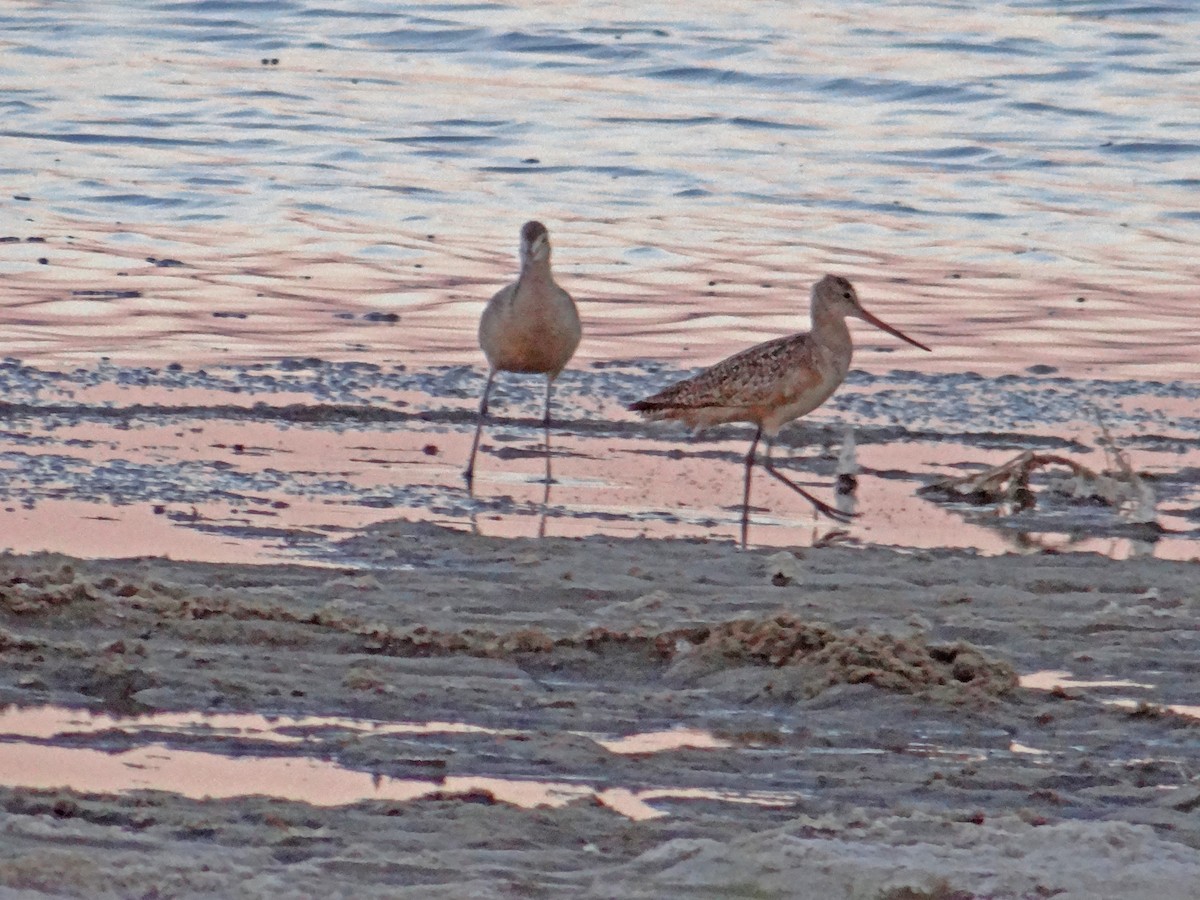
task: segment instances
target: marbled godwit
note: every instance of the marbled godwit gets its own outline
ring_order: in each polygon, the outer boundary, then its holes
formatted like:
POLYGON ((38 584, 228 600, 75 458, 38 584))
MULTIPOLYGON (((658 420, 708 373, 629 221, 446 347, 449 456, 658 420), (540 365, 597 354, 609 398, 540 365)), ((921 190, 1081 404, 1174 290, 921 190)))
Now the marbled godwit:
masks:
POLYGON ((521 269, 517 281, 501 289, 489 301, 482 315, 479 330, 479 341, 489 365, 489 372, 480 406, 470 457, 464 475, 469 491, 473 488, 474 466, 483 424, 487 415, 489 394, 497 373, 501 371, 545 374, 546 382, 544 417, 547 485, 551 480, 550 445, 550 407, 553 382, 572 357, 581 339, 581 324, 575 304, 570 295, 554 281, 550 264, 550 244, 547 228, 538 221, 529 221, 522 226, 520 251, 521 269))
POLYGON ((775 469, 770 458, 772 440, 783 425, 814 410, 833 394, 847 374, 854 351, 846 317, 857 317, 926 351, 930 349, 862 309, 853 286, 845 278, 827 275, 813 286, 811 298, 812 331, 766 341, 736 354, 689 378, 628 406, 652 420, 674 419, 696 428, 743 421, 757 426, 745 463, 741 529, 741 545, 747 545, 751 475, 759 441, 765 436, 766 447, 762 468, 809 501, 817 511, 837 521, 848 522, 850 515, 821 501, 775 469))

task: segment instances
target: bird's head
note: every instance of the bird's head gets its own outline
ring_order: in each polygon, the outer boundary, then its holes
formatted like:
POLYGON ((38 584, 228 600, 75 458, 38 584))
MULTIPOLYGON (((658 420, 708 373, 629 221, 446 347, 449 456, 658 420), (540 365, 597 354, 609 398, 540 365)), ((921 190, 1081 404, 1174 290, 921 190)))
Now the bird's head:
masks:
POLYGON ((814 285, 812 296, 814 313, 820 308, 835 315, 858 318, 923 350, 930 351, 929 347, 909 337, 864 309, 852 284, 844 276, 826 275, 814 285))
POLYGON ((539 221, 530 221, 525 223, 521 230, 520 260, 523 266, 535 262, 545 261, 549 259, 550 253, 550 245, 548 232, 545 226, 539 221))

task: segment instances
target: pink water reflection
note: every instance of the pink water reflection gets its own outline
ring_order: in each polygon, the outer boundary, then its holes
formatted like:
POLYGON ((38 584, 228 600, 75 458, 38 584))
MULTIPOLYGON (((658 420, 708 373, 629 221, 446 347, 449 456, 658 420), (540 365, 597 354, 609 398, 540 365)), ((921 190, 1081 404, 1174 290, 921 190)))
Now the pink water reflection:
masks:
POLYGON ((1153 685, 1122 679, 1079 679, 1064 670, 1045 670, 1020 676, 1019 682, 1022 687, 1037 690, 1049 690, 1075 688, 1119 687, 1127 687, 1143 689, 1152 689, 1153 685))
POLYGON ((66 734, 74 735, 118 731, 134 734, 146 729, 184 733, 218 734, 225 733, 256 740, 288 744, 304 742, 306 732, 320 730, 345 731, 373 735, 507 734, 518 732, 455 722, 391 722, 343 717, 267 715, 251 713, 158 712, 129 716, 119 716, 99 711, 79 710, 56 706, 14 707, 0 710, 0 734, 12 734, 27 738, 48 738, 66 734))
POLYGON ((437 781, 389 778, 345 769, 329 762, 304 758, 248 758, 172 749, 157 744, 116 753, 53 746, 6 743, 0 744, 0 771, 21 774, 16 778, 5 778, 6 786, 45 790, 69 789, 87 793, 116 794, 145 790, 166 791, 197 800, 261 796, 325 806, 340 806, 366 801, 413 801, 433 794, 456 795, 485 792, 501 802, 525 808, 557 808, 589 798, 630 819, 641 820, 668 815, 650 805, 652 800, 707 800, 765 806, 788 806, 800 801, 800 795, 777 792, 744 793, 696 788, 656 788, 638 791, 622 788, 601 789, 579 783, 496 778, 483 776, 449 776, 437 781))
POLYGON ((679 749, 726 749, 732 746, 730 742, 716 737, 709 732, 697 729, 672 729, 662 731, 641 733, 614 739, 598 738, 597 742, 612 753, 632 755, 651 753, 659 753, 679 749))
MULTIPOLYGON (((28 436, 47 440, 17 445, 24 454, 69 455, 74 472, 112 463, 198 466, 171 477, 195 481, 223 499, 195 503, 125 498, 119 485, 91 502, 70 494, 0 507, 0 546, 20 552, 50 550, 88 557, 156 555, 219 562, 262 561, 391 519, 427 521, 493 536, 583 537, 593 535, 737 539, 744 439, 690 442, 684 434, 664 429, 660 439, 619 431, 600 437, 561 429, 553 436, 555 478, 546 509, 539 428, 502 422, 490 427, 479 462, 474 499, 467 497, 460 472, 472 439, 469 424, 448 428, 407 420, 372 427, 322 428, 280 421, 207 417, 126 427, 120 418, 29 428, 28 436), (225 480, 233 472, 246 488, 225 480), (523 451, 498 456, 498 447, 523 451)), ((1149 548, 1131 539, 1044 534, 1029 537, 1003 524, 1000 512, 988 508, 952 509, 916 496, 916 476, 944 474, 967 459, 979 466, 1005 461, 1012 453, 935 440, 859 445, 856 458, 862 468, 853 523, 844 528, 816 518, 806 503, 758 472, 753 480, 751 541, 764 546, 807 546, 835 538, 908 548, 972 548, 997 553, 1053 547, 1095 551, 1120 558, 1152 550, 1158 556, 1187 559, 1200 553, 1196 541, 1172 538, 1149 548)), ((778 448, 775 461, 811 490, 832 500, 834 493, 828 462, 815 462, 825 449, 778 448)), ((1192 461, 1195 453, 1138 451, 1138 467, 1171 471, 1192 461)), ((141 394, 135 387, 80 392, 127 402, 141 394)), ((188 403, 224 401, 229 397, 193 388, 185 391, 188 403)), ((1164 509, 1159 522, 1186 534, 1191 523, 1164 509)), ((149 401, 170 407, 171 391, 146 391, 149 401)), ((1079 460, 1103 468, 1103 455, 1098 451, 1079 460)), ((6 476, 19 489, 23 472, 15 467, 6 476)))
MULTIPOLYGON (((936 348, 932 356, 892 344, 864 328, 854 331, 860 346, 857 363, 871 369, 914 368, 929 372, 1011 373, 1035 364, 1052 364, 1067 374, 1101 377, 1193 378, 1190 285, 1200 278, 1200 268, 1149 287, 1130 276, 1126 284, 1105 284, 1010 264, 1008 272, 948 259, 934 263, 885 251, 867 254, 833 246, 797 247, 789 238, 752 249, 704 229, 664 230, 659 224, 626 219, 608 231, 586 222, 562 223, 558 255, 563 281, 579 299, 586 333, 574 365, 643 357, 690 365, 710 363, 752 343, 807 328, 808 286, 825 271, 836 270, 855 280, 867 307, 936 348), (613 268, 632 245, 658 248, 653 261, 613 268)), ((384 365, 483 364, 474 337, 482 303, 513 271, 512 251, 493 234, 449 228, 432 241, 422 232, 394 236, 421 268, 362 258, 354 246, 379 241, 364 223, 324 221, 312 225, 339 235, 325 247, 296 245, 294 238, 224 224, 178 230, 173 235, 188 250, 187 266, 163 269, 145 261, 158 244, 115 246, 101 223, 66 223, 44 229, 55 246, 55 265, 21 267, 5 278, 10 301, 0 307, 7 352, 41 364, 90 363, 102 355, 124 364, 255 362, 290 356, 361 360, 384 365), (72 294, 99 287, 139 295, 98 300, 72 294), (398 313, 397 328, 368 321, 365 313, 398 313)))
MULTIPOLYGON (((584 783, 475 776, 450 776, 434 780, 389 778, 347 769, 331 762, 300 757, 236 757, 203 751, 171 749, 158 742, 117 752, 28 743, 24 740, 119 731, 135 736, 144 730, 219 737, 226 735, 274 744, 302 745, 311 733, 324 729, 365 735, 516 734, 520 732, 452 722, 385 722, 337 717, 236 714, 163 713, 123 717, 51 707, 0 709, 0 734, 10 738, 0 742, 0 771, 7 786, 40 789, 67 788, 90 793, 122 793, 139 790, 168 791, 196 799, 266 796, 326 806, 346 805, 366 800, 411 801, 437 792, 450 795, 485 791, 501 802, 528 808, 557 807, 590 798, 633 820, 665 816, 649 803, 654 799, 706 800, 782 807, 797 802, 799 796, 780 792, 740 792, 698 788, 659 787, 635 791, 624 788, 597 788, 584 783)), ((730 744, 698 729, 672 729, 617 738, 592 736, 612 753, 627 754, 659 753, 686 748, 724 749, 730 744)))
MULTIPOLYGON (((1108 688, 1130 688, 1142 690, 1152 690, 1156 685, 1123 679, 1079 679, 1064 670, 1045 670, 1020 676, 1019 681, 1022 687, 1043 691, 1077 689, 1108 688)), ((1182 716, 1200 719, 1200 705, 1149 703, 1154 707, 1164 709, 1182 716)), ((1148 701, 1123 697, 1121 698, 1105 698, 1101 701, 1107 705, 1123 709, 1134 710, 1146 705, 1148 701)))
MULTIPOLYGON (((19 553, 29 553, 45 551, 65 553, 86 558, 157 556, 183 560, 232 563, 244 563, 268 558, 278 550, 278 541, 208 533, 174 525, 145 505, 108 506, 77 500, 41 500, 33 507, 0 507, 0 548, 19 553)), ((197 517, 207 516, 204 508, 196 508, 197 517)))

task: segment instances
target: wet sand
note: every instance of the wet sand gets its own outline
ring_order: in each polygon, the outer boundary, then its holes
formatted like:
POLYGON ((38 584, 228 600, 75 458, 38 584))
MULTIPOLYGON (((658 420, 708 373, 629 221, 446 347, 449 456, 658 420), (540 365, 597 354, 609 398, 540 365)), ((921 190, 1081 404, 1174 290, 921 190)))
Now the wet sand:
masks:
MULTIPOLYGON (((399 517, 497 536, 586 536, 732 538, 738 533, 741 468, 751 429, 728 425, 691 438, 681 427, 641 421, 622 405, 689 372, 667 364, 632 360, 574 365, 555 382, 554 485, 544 505, 540 378, 504 375, 497 386, 477 468, 475 497, 468 498, 461 481, 484 377, 478 366, 396 366, 303 358, 248 365, 99 366, 62 370, 5 360, 0 371, 0 548, 23 552, 51 550, 87 557, 154 555, 219 562, 267 562, 306 559, 339 564, 337 541, 363 527, 399 517)), ((809 505, 763 476, 754 480, 752 541, 785 548, 834 540, 867 545, 973 549, 988 553, 1056 548, 1185 559, 1200 555, 1200 421, 1192 415, 1200 390, 1189 382, 1101 381, 1046 373, 992 376, 854 369, 830 402, 780 433, 775 461, 805 486, 830 501, 848 433, 854 439, 858 481, 854 525, 844 530, 813 519, 809 505), (946 476, 976 473, 1030 450, 1067 457, 1097 471, 1112 467, 1099 422, 1156 494, 1160 533, 1147 535, 1110 506, 1099 505, 1051 470, 1036 473, 1038 505, 1017 514, 920 492, 946 476)))
POLYGON ((382 522, 339 544, 340 566, 194 564, 153 559, 89 561, 48 554, 3 557, 0 584, 0 700, 20 705, 2 719, 8 785, 0 803, 0 887, 91 896, 198 895, 513 896, 1188 897, 1200 877, 1199 689, 1191 675, 1199 593, 1196 563, 1077 554, 987 557, 968 552, 837 547, 740 551, 726 541, 611 538, 498 539, 422 523, 382 522), (111 795, 96 787, 123 765, 139 789, 111 795), (76 790, 36 784, 38 768, 61 766, 76 790), (276 796, 239 798, 241 777, 276 796), (62 708, 106 711, 93 723, 62 708), (196 710, 231 717, 195 722, 196 710))

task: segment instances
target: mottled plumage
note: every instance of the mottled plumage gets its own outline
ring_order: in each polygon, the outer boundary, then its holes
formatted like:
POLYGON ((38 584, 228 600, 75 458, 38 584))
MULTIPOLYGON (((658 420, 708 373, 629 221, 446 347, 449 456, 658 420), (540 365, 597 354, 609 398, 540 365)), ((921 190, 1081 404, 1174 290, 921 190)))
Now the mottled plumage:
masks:
POLYGON ((649 397, 631 404, 629 408, 653 420, 679 420, 696 429, 732 422, 745 422, 756 425, 756 434, 746 459, 741 542, 747 543, 750 478, 759 439, 767 437, 763 469, 809 500, 820 513, 844 522, 849 515, 826 504, 789 480, 773 467, 770 458, 771 441, 783 425, 817 408, 839 387, 848 372, 853 352, 851 335, 845 320, 848 316, 858 317, 924 350, 930 349, 891 327, 863 309, 851 284, 842 277, 827 275, 813 286, 811 303, 812 331, 766 341, 740 352, 649 397))
POLYGON ((522 227, 520 248, 521 270, 517 281, 501 289, 489 301, 481 317, 478 338, 489 365, 489 372, 480 406, 469 462, 464 474, 469 490, 473 487, 474 465, 491 390, 496 374, 501 371, 542 374, 546 376, 544 416, 547 485, 551 480, 549 432, 552 383, 571 359, 581 339, 581 324, 574 301, 554 280, 550 265, 550 243, 547 229, 538 221, 529 221, 522 227))
POLYGON ((814 343, 809 333, 779 338, 751 347, 720 362, 689 379, 677 383, 631 406, 651 419, 675 419, 697 428, 738 421, 761 423, 767 433, 774 434, 782 424, 815 408, 828 397, 844 377, 845 370, 839 371, 839 356, 814 343))

